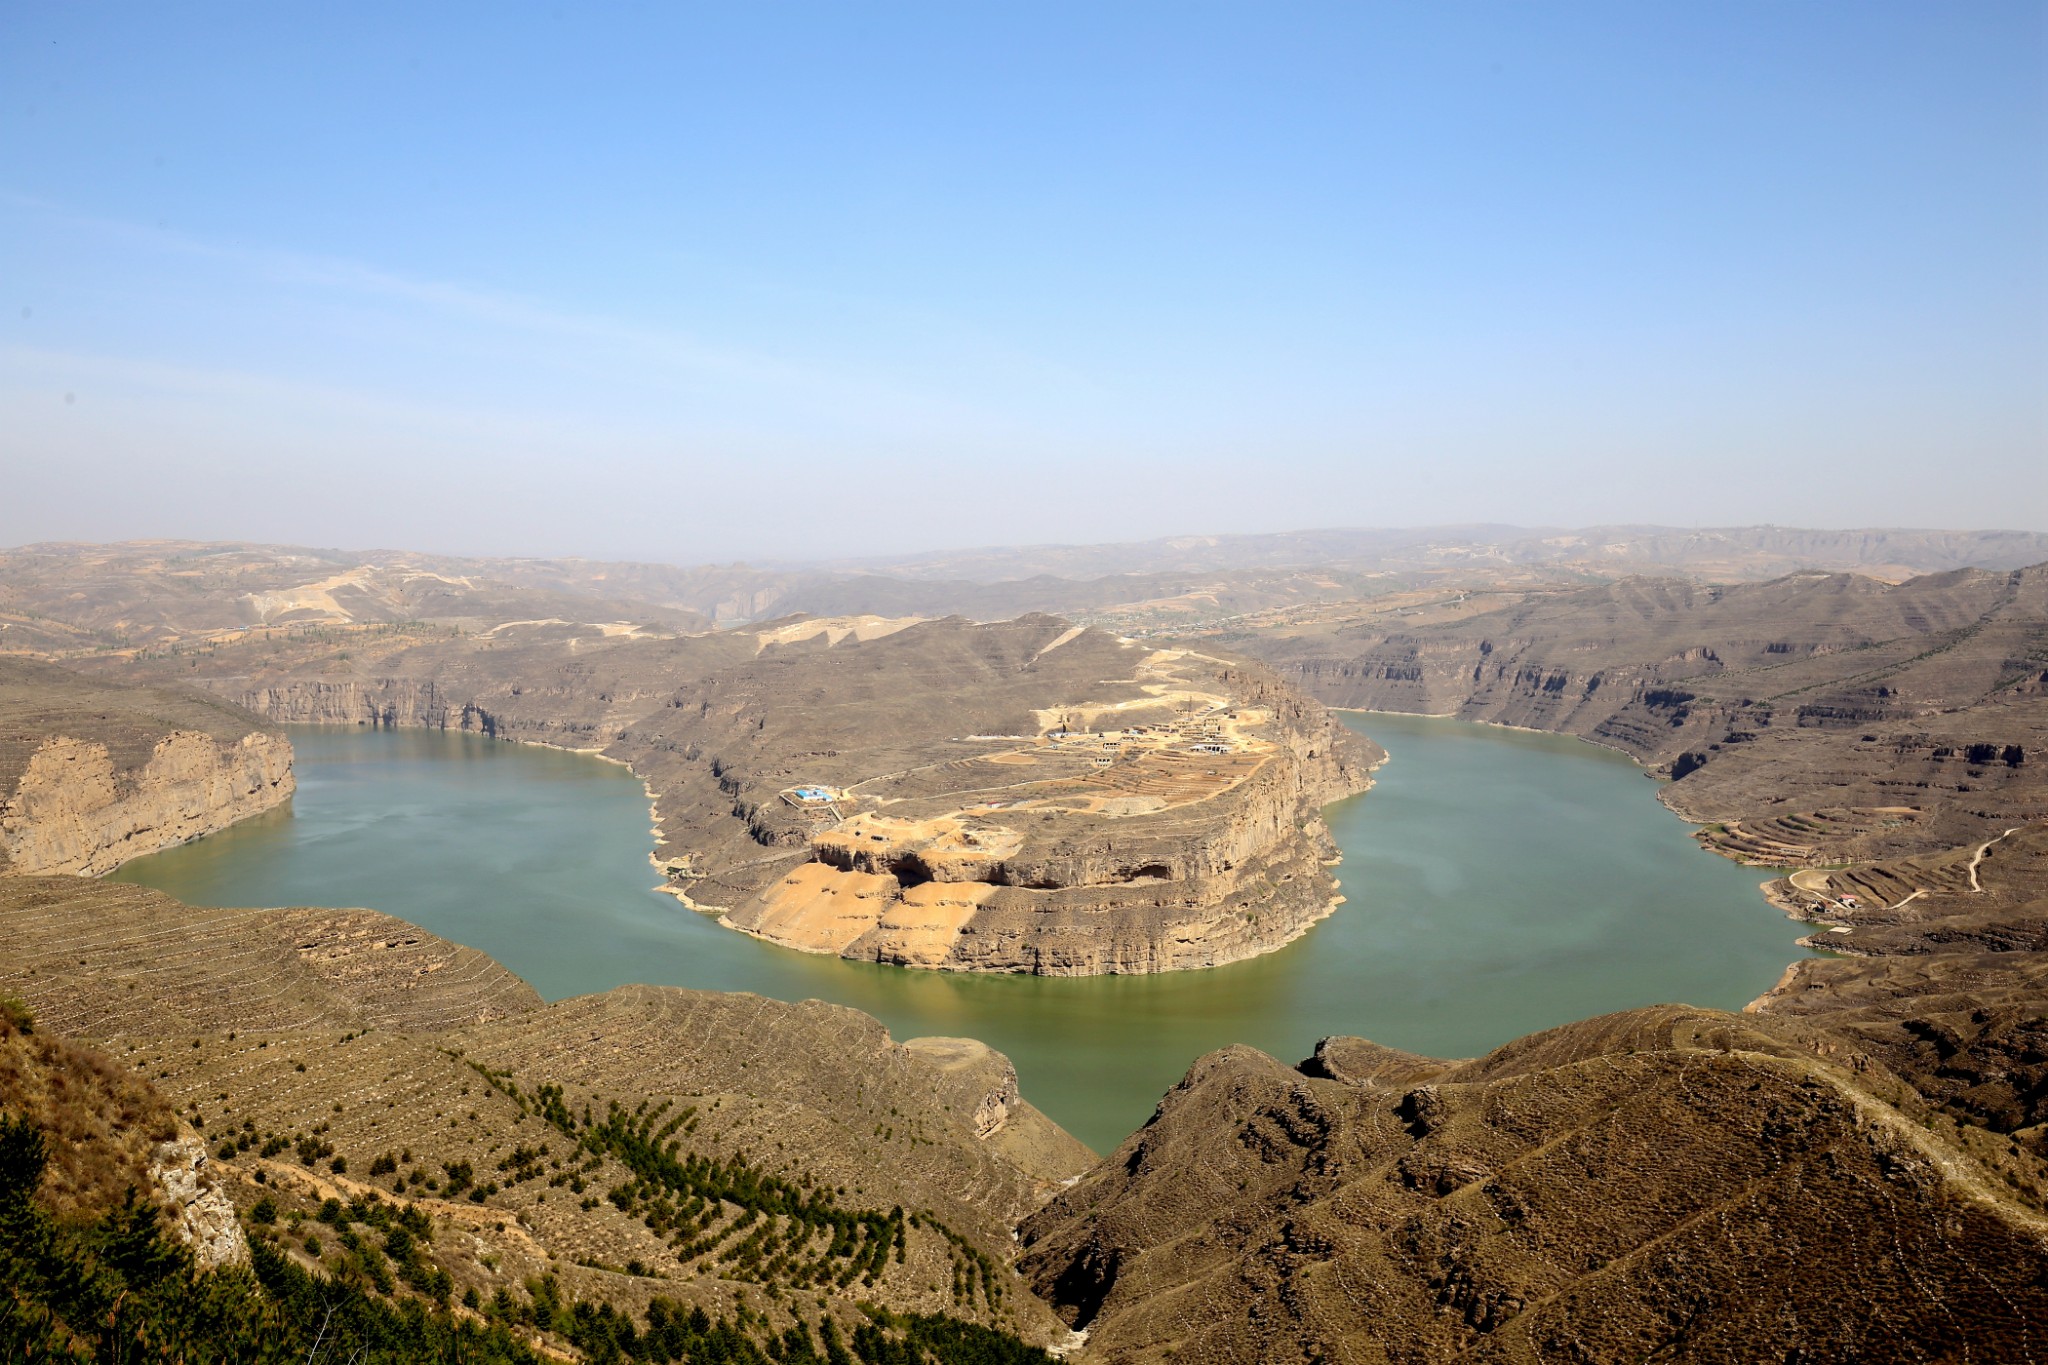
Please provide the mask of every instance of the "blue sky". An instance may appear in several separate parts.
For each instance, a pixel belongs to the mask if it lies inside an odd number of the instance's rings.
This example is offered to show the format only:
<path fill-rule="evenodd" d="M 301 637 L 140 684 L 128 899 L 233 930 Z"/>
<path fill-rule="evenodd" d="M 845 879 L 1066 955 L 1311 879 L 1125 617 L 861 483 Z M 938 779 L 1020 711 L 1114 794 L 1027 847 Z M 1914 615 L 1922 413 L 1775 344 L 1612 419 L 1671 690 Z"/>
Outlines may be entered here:
<path fill-rule="evenodd" d="M 327 6 L 14 4 L 0 18 L 0 543 L 161 535 L 486 553 L 634 556 L 690 562 L 1329 526 L 1444 522 L 2048 526 L 2048 7 L 2039 4 Z"/>

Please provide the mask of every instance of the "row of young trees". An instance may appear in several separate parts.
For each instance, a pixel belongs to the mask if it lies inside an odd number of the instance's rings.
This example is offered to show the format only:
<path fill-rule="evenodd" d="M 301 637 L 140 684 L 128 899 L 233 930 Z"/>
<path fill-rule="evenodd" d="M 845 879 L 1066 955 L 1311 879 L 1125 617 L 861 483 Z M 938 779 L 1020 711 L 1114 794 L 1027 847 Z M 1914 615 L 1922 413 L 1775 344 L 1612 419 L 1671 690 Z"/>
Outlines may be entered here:
<path fill-rule="evenodd" d="M 683 1150 L 683 1138 L 697 1127 L 694 1107 L 673 1112 L 670 1100 L 627 1110 L 616 1101 L 604 1101 L 601 1116 L 590 1102 L 573 1109 L 560 1085 L 544 1084 L 527 1094 L 508 1073 L 470 1063 L 480 1076 L 574 1143 L 575 1171 L 588 1172 L 607 1157 L 623 1165 L 633 1178 L 611 1187 L 606 1196 L 621 1211 L 640 1218 L 684 1262 L 711 1255 L 731 1272 L 750 1279 L 802 1288 L 876 1283 L 892 1257 L 903 1262 L 907 1245 L 904 1210 L 842 1208 L 835 1190 L 805 1186 L 756 1168 L 740 1154 L 721 1159 Z M 540 1150 L 526 1168 L 537 1172 Z"/>

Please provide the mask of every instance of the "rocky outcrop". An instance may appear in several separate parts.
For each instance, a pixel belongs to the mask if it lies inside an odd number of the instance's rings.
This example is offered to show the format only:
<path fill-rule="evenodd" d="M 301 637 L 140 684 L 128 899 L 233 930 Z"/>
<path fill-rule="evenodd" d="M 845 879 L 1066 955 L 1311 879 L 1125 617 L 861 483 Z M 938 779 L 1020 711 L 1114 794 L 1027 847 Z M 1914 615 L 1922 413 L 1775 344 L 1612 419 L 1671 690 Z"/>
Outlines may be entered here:
<path fill-rule="evenodd" d="M 1092 1163 L 1095 1155 L 1022 1097 L 1015 1067 L 1005 1055 L 972 1038 L 926 1037 L 906 1040 L 902 1045 L 907 1053 L 935 1068 L 939 1096 L 950 1112 L 963 1115 L 975 1137 L 1034 1178 L 1038 1197 L 1047 1197 L 1066 1180 Z"/>
<path fill-rule="evenodd" d="M 178 1236 L 190 1247 L 201 1270 L 249 1263 L 249 1249 L 232 1200 L 205 1173 L 209 1159 L 204 1144 L 195 1136 L 186 1136 L 157 1146 L 150 1168 L 171 1208 Z"/>
<path fill-rule="evenodd" d="M 45 873 L 99 875 L 135 858 L 215 831 L 287 801 L 295 790 L 291 744 L 280 735 L 258 731 L 229 742 L 199 731 L 175 731 L 159 741 L 138 771 L 121 771 L 106 744 L 62 735 L 51 737 L 33 752 L 0 813 L 0 864 L 16 874 Z"/>

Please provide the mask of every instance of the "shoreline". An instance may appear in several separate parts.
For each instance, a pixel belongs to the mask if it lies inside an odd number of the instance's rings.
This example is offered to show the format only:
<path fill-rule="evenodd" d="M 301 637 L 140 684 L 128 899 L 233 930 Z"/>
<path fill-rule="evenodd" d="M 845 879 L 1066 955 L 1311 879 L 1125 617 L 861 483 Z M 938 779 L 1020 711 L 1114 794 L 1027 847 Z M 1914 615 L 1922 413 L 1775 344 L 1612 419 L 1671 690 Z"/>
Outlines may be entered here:
<path fill-rule="evenodd" d="M 1657 781 L 1657 775 L 1631 754 L 1617 746 L 1560 731 L 1546 730 L 1487 720 L 1464 720 L 1454 712 L 1432 713 L 1394 711 L 1347 707 L 1330 707 L 1335 712 L 1362 716 L 1383 715 L 1438 720 L 1569 739 L 1621 755 L 1634 765 L 1642 775 Z M 1733 857 L 1695 839 L 1695 845 L 1705 852 L 1741 866 L 1777 871 L 1780 875 L 1758 884 L 1758 897 L 1766 906 L 1780 911 L 1783 918 L 1793 923 L 1824 924 L 1828 922 L 1796 914 L 1771 893 L 1770 888 L 1795 869 L 1750 862 Z M 1778 984 L 1743 1008 L 1748 1011 L 1785 984 L 1801 963 L 1823 956 L 1822 952 L 1802 939 L 1799 943 L 1810 956 L 1791 960 Z M 1663 797 L 1662 792 L 1672 784 L 1668 781 L 1660 781 L 1656 803 L 1675 818 L 1689 826 L 1694 833 L 1707 828 L 1708 822 L 1693 821 L 1673 808 Z"/>
<path fill-rule="evenodd" d="M 853 962 L 835 952 L 791 944 L 732 922 L 729 907 L 697 902 L 684 884 L 671 880 L 659 852 L 663 821 L 658 796 L 649 781 L 628 761 L 596 747 L 582 747 L 445 726 L 407 725 L 388 726 L 361 721 L 333 723 L 299 723 L 315 729 L 400 729 L 433 730 L 590 757 L 624 769 L 639 780 L 649 811 L 649 832 L 655 843 L 645 857 L 659 879 L 651 889 L 672 897 L 691 913 L 715 920 L 720 927 L 781 950 Z M 1332 876 L 1332 893 L 1319 911 L 1303 919 L 1286 937 L 1245 956 L 1161 972 L 1108 972 L 1077 974 L 1073 979 L 1118 976 L 1167 976 L 1204 971 L 1267 957 L 1296 943 L 1351 900 L 1341 892 L 1342 882 Z M 1404 712 L 1330 706 L 1333 715 L 1378 715 L 1435 720 L 1569 739 L 1621 755 L 1646 776 L 1655 776 L 1633 757 L 1617 747 L 1566 733 L 1488 721 L 1464 721 L 1452 713 Z M 873 962 L 867 965 L 966 976 L 1039 976 L 1028 972 L 988 972 L 934 964 Z M 1318 819 L 1332 806 L 1362 797 L 1378 785 L 1373 776 L 1395 757 L 1382 746 L 1383 757 L 1368 766 L 1364 783 L 1358 790 L 1315 806 Z M 1785 912 L 1766 892 L 1776 878 L 1758 884 L 1758 897 L 1793 923 L 1813 922 Z M 1789 972 L 1820 953 L 1802 942 L 1809 956 L 1793 959 L 1784 970 Z M 1705 826 L 1688 820 L 1659 799 L 1659 806 L 1697 831 Z M 1345 861 L 1340 847 L 1335 857 L 1321 864 L 1334 869 Z"/>
<path fill-rule="evenodd" d="M 729 917 L 731 908 L 699 903 L 690 896 L 685 886 L 670 879 L 659 856 L 662 821 L 658 796 L 648 780 L 627 760 L 613 756 L 601 748 L 572 746 L 446 726 L 388 725 L 358 721 L 354 722 L 290 722 L 311 729 L 421 730 L 460 735 L 590 757 L 625 769 L 639 780 L 649 805 L 650 827 L 656 845 L 648 851 L 647 862 L 662 877 L 652 890 L 674 897 L 690 912 L 712 919 L 722 927 L 779 949 L 859 963 L 828 950 L 801 947 L 736 924 Z M 1331 895 L 1320 911 L 1302 920 L 1285 938 L 1252 954 L 1192 967 L 1140 973 L 1112 972 L 1085 973 L 1056 979 L 1086 979 L 1115 976 L 1166 976 L 1207 970 L 1255 960 L 1290 946 L 1335 913 L 1349 898 L 1341 894 L 1342 881 L 1331 877 Z M 979 971 L 935 964 L 874 962 L 867 965 L 971 976 L 1046 976 L 1040 973 Z M 1318 820 L 1328 806 L 1365 795 L 1376 785 L 1371 776 L 1390 760 L 1390 754 L 1367 767 L 1365 784 L 1350 794 L 1316 806 Z M 1326 869 L 1341 865 L 1345 858 L 1340 848 L 1334 860 L 1318 860 Z"/>
<path fill-rule="evenodd" d="M 1647 777 L 1657 781 L 1657 775 L 1632 754 L 1619 746 L 1562 731 L 1520 726 L 1505 722 L 1480 719 L 1466 719 L 1453 712 L 1431 713 L 1396 711 L 1380 709 L 1330 706 L 1331 711 L 1346 714 L 1395 716 L 1452 721 L 1510 731 L 1570 739 L 1621 755 L 1633 764 Z"/>
<path fill-rule="evenodd" d="M 1255 953 L 1208 963 L 1201 966 L 1146 972 L 1045 973 L 1020 971 L 982 971 L 936 963 L 906 963 L 847 957 L 825 948 L 810 948 L 784 941 L 732 922 L 725 911 L 718 911 L 718 924 L 753 939 L 781 949 L 868 966 L 971 977 L 1028 977 L 1045 980 L 1091 980 L 1118 977 L 1165 977 L 1180 976 L 1254 961 L 1290 946 L 1336 912 L 1349 899 L 1340 893 L 1331 896 L 1320 911 L 1304 919 L 1286 938 Z M 662 887 L 692 909 L 710 913 L 687 898 L 677 887 Z M 1342 884 L 1332 878 L 1333 890 Z"/>

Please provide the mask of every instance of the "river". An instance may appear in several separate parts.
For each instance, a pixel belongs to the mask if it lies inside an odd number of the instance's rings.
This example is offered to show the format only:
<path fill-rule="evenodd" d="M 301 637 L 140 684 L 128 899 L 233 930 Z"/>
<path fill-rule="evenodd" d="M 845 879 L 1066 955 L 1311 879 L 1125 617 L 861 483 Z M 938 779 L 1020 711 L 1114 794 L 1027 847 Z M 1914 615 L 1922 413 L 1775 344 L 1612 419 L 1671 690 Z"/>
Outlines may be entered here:
<path fill-rule="evenodd" d="M 1202 1052 L 1244 1042 L 1293 1063 L 1326 1034 L 1353 1034 L 1432 1056 L 1471 1056 L 1533 1030 L 1612 1010 L 1669 1000 L 1734 1009 L 1771 987 L 1805 931 L 1759 899 L 1762 870 L 1739 867 L 1699 849 L 1627 758 L 1577 740 L 1422 717 L 1350 713 L 1344 719 L 1389 750 L 1372 792 L 1328 807 L 1348 903 L 1294 944 L 1246 964 L 1163 976 L 1054 979 L 913 971 L 804 955 L 737 935 L 655 890 L 646 795 L 624 768 L 585 756 L 437 731 L 294 727 L 299 790 L 290 805 L 176 849 L 132 862 L 113 875 L 204 905 L 370 905 L 490 953 L 553 1000 L 635 981 L 829 1000 L 878 1016 L 898 1038 L 937 1034 L 976 1036 L 1012 1057 L 1027 1097 L 1099 1151 L 1114 1149 Z"/>

